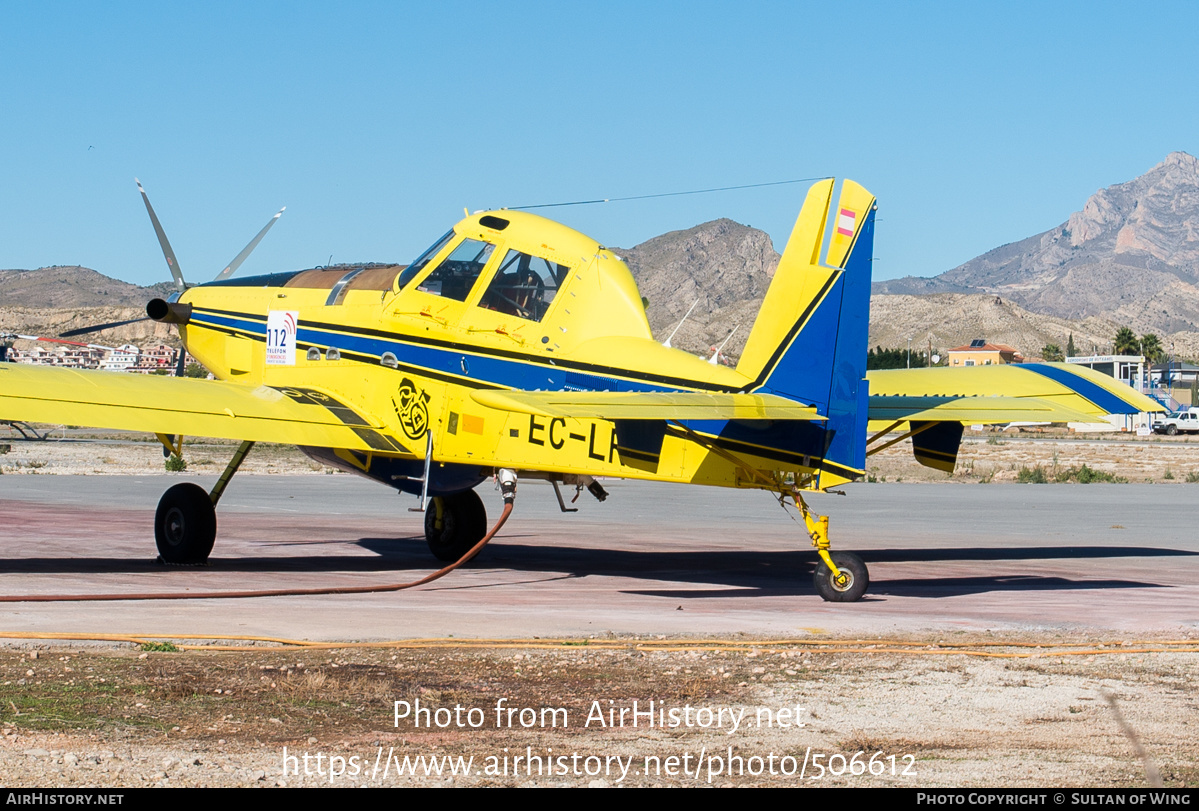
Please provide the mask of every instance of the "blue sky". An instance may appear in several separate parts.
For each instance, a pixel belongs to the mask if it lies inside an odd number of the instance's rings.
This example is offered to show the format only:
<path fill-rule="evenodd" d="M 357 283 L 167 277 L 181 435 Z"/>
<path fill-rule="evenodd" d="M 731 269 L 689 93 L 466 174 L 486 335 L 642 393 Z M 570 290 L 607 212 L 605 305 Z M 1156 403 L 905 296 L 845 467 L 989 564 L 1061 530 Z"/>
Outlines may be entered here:
<path fill-rule="evenodd" d="M 939 273 L 994 247 L 1058 225 L 1096 189 L 1140 175 L 1175 150 L 1199 153 L 1199 69 L 1193 54 L 1199 4 L 1031 3 L 672 3 L 88 3 L 4 1 L 0 12 L 0 268 L 79 264 L 143 285 L 168 276 L 132 178 L 144 182 L 190 281 L 205 281 L 217 273 L 281 205 L 289 210 L 240 272 L 259 273 L 337 262 L 408 261 L 469 209 L 633 195 L 831 175 L 854 178 L 880 199 L 875 279 Z M 611 246 L 629 246 L 658 234 L 723 216 L 767 230 L 781 249 L 807 187 L 799 185 L 544 211 Z"/>

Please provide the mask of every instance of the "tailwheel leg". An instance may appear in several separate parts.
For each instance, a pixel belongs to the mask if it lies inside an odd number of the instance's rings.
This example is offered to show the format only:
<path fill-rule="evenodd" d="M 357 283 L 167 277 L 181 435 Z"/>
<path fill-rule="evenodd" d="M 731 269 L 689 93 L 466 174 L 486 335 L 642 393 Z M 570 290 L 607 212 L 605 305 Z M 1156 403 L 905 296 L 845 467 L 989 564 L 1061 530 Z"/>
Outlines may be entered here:
<path fill-rule="evenodd" d="M 797 491 L 794 496 L 803 518 L 813 545 L 817 550 L 823 564 L 817 566 L 814 575 L 815 590 L 827 602 L 853 602 L 859 600 L 866 592 L 869 585 L 869 574 L 866 565 L 859 556 L 851 552 L 831 552 L 828 534 L 828 517 L 813 514 Z"/>
<path fill-rule="evenodd" d="M 215 542 L 216 528 L 215 507 L 229 482 L 238 469 L 254 443 L 243 441 L 210 493 L 193 483 L 182 483 L 169 488 L 158 503 L 155 519 L 155 538 L 161 561 L 173 564 L 202 564 L 206 562 Z"/>

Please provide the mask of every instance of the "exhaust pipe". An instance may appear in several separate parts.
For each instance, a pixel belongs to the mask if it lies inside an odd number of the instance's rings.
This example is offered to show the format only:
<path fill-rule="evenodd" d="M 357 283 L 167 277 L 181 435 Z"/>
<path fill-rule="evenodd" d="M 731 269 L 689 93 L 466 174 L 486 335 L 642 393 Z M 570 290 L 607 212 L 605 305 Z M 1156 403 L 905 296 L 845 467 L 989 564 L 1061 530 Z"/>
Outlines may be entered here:
<path fill-rule="evenodd" d="M 146 311 L 149 318 L 158 322 L 185 325 L 189 323 L 192 310 L 192 304 L 167 301 L 156 297 L 147 304 Z"/>

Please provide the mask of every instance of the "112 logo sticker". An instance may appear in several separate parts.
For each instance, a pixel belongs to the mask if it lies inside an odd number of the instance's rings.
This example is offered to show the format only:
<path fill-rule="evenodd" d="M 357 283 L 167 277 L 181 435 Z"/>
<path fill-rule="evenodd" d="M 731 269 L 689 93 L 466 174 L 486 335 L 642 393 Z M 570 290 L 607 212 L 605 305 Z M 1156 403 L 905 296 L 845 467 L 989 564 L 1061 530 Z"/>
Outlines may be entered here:
<path fill-rule="evenodd" d="M 268 311 L 266 338 L 266 364 L 295 366 L 295 357 L 298 316 L 298 311 Z"/>

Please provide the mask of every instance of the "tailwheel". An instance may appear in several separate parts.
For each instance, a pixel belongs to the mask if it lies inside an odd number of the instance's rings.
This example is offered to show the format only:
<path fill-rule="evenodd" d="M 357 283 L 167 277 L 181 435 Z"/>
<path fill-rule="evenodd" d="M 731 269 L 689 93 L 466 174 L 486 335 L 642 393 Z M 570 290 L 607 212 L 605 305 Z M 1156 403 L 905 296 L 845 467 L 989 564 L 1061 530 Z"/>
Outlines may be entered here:
<path fill-rule="evenodd" d="M 193 483 L 180 483 L 165 491 L 158 505 L 155 518 L 155 534 L 158 551 L 163 561 L 176 564 L 194 564 L 206 562 L 214 544 L 216 531 L 215 509 L 211 497 L 204 489 Z"/>
<path fill-rule="evenodd" d="M 850 552 L 833 552 L 829 554 L 838 570 L 837 576 L 823 560 L 818 561 L 814 576 L 815 589 L 826 602 L 853 602 L 859 600 L 865 593 L 869 585 L 869 576 L 867 566 L 858 555 Z"/>
<path fill-rule="evenodd" d="M 473 489 L 450 495 L 434 497 L 425 514 L 425 536 L 430 551 L 439 561 L 450 562 L 457 561 L 479 542 L 487 532 L 487 522 L 486 511 L 482 501 Z"/>

